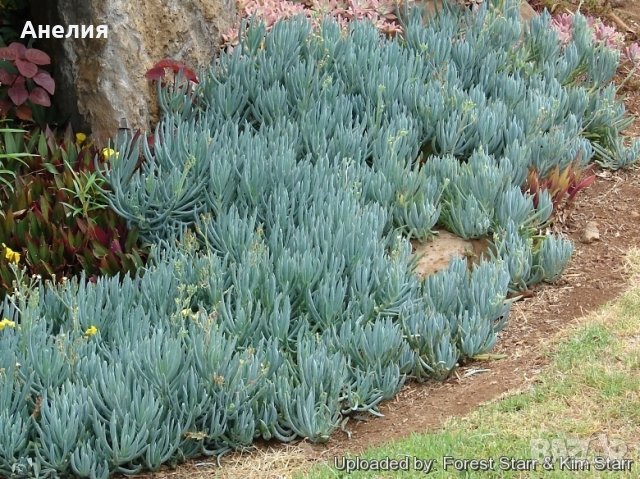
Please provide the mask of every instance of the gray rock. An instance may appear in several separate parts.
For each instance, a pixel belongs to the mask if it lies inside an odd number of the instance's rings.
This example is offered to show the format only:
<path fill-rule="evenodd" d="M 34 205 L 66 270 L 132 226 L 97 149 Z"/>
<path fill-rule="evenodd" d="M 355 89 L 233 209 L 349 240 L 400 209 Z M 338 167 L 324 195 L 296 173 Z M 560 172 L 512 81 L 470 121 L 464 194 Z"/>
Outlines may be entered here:
<path fill-rule="evenodd" d="M 157 116 L 154 87 L 143 76 L 154 63 L 164 58 L 179 60 L 193 67 L 207 66 L 218 52 L 220 36 L 235 20 L 235 0 L 31 0 L 31 7 L 35 25 L 108 25 L 108 38 L 52 38 L 42 41 L 43 47 L 52 54 L 56 90 L 55 101 L 62 118 L 71 120 L 76 129 L 91 131 L 98 141 L 104 141 L 113 136 L 124 118 L 130 127 L 146 129 Z"/>
<path fill-rule="evenodd" d="M 580 238 L 581 242 L 588 244 L 592 243 L 596 241 L 600 240 L 600 234 L 597 223 L 592 221 L 587 222 Z"/>

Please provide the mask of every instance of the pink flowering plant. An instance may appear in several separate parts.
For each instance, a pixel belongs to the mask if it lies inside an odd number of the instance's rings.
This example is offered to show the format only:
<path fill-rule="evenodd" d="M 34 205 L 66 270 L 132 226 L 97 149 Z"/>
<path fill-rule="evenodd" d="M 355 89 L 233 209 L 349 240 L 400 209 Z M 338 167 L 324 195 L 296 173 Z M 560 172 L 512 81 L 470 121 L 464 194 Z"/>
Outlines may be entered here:
<path fill-rule="evenodd" d="M 568 13 L 564 13 L 554 16 L 552 19 L 552 26 L 557 35 L 560 42 L 565 47 L 572 39 L 573 27 L 573 15 Z"/>
<path fill-rule="evenodd" d="M 623 51 L 624 58 L 628 60 L 633 65 L 636 67 L 640 64 L 640 44 L 636 42 L 626 47 Z"/>
<path fill-rule="evenodd" d="M 605 24 L 601 19 L 587 16 L 586 19 L 594 43 L 603 45 L 610 49 L 620 52 L 622 60 L 630 63 L 633 68 L 637 67 L 640 62 L 640 44 L 636 43 L 625 46 L 625 35 L 612 26 Z M 564 46 L 568 45 L 573 39 L 575 15 L 570 13 L 564 13 L 552 17 L 552 27 L 556 33 L 561 44 Z"/>
<path fill-rule="evenodd" d="M 615 29 L 617 28 L 605 24 L 602 20 L 591 17 L 587 17 L 587 21 L 593 33 L 593 38 L 596 43 L 603 44 L 611 49 L 620 50 L 624 43 L 625 38 L 623 34 Z"/>
<path fill-rule="evenodd" d="M 397 0 L 310 0 L 302 1 L 280 0 L 238 0 L 239 18 L 259 17 L 269 29 L 279 20 L 301 15 L 310 19 L 314 27 L 318 27 L 324 17 L 328 16 L 334 19 L 342 28 L 346 28 L 349 22 L 355 20 L 369 20 L 382 32 L 388 35 L 395 35 L 402 30 L 396 14 Z M 235 46 L 238 42 L 238 25 L 235 25 L 223 35 L 223 41 L 225 45 Z M 416 0 L 407 0 L 411 4 Z"/>

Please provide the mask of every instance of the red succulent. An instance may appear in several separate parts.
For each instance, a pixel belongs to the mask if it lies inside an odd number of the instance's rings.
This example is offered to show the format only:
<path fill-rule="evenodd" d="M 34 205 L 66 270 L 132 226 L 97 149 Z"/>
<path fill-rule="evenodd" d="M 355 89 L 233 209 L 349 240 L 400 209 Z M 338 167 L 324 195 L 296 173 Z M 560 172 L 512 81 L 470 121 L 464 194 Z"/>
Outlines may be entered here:
<path fill-rule="evenodd" d="M 580 167 L 578 161 L 561 170 L 557 165 L 542 178 L 534 168 L 529 171 L 523 190 L 529 193 L 533 196 L 534 206 L 538 207 L 539 195 L 542 190 L 548 190 L 552 200 L 554 212 L 561 208 L 565 201 L 572 202 L 578 192 L 590 186 L 594 183 L 596 176 L 593 172 L 593 164 L 586 167 Z"/>
<path fill-rule="evenodd" d="M 167 69 L 172 71 L 174 75 L 183 74 L 186 79 L 194 83 L 198 83 L 197 77 L 194 71 L 183 63 L 172 59 L 164 59 L 159 61 L 150 69 L 146 72 L 145 77 L 150 80 L 155 81 L 163 81 L 167 73 Z"/>

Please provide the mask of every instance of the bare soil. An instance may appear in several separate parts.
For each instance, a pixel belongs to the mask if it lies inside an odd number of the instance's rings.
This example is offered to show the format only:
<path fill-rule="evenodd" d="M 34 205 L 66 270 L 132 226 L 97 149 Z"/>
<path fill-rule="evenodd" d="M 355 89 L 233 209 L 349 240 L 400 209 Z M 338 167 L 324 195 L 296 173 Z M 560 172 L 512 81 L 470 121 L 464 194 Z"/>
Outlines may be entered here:
<path fill-rule="evenodd" d="M 542 285 L 526 293 L 524 299 L 514 304 L 507 327 L 500 335 L 494 354 L 504 358 L 466 364 L 445 382 L 408 383 L 394 399 L 383 404 L 380 409 L 384 417 L 370 417 L 365 421 L 352 420 L 347 425 L 350 435 L 337 431 L 327 444 L 298 443 L 291 454 L 287 455 L 290 446 L 275 444 L 257 445 L 261 461 L 278 463 L 278 474 L 262 469 L 254 475 L 245 471 L 243 477 L 282 477 L 284 467 L 277 461 L 293 461 L 298 466 L 348 453 L 357 453 L 367 448 L 418 433 L 423 433 L 441 427 L 448 418 L 465 415 L 482 403 L 494 400 L 509 392 L 525 389 L 534 382 L 548 360 L 541 345 L 561 333 L 573 322 L 617 297 L 628 284 L 629 275 L 625 268 L 625 253 L 633 248 L 640 248 L 640 167 L 614 173 L 598 169 L 596 183 L 578 194 L 574 203 L 566 208 L 553 227 L 565 233 L 575 244 L 575 252 L 570 264 L 560 280 L 555 285 Z M 627 40 L 637 41 L 640 33 L 640 3 L 636 0 L 600 0 L 598 6 L 603 8 L 594 12 L 623 30 L 620 23 L 612 19 L 612 14 L 628 27 Z M 224 467 L 220 468 L 210 459 L 192 461 L 173 470 L 164 470 L 153 475 L 160 478 L 201 477 L 240 477 Z M 640 138 L 640 83 L 637 78 L 631 80 L 621 90 L 627 109 L 636 121 L 626 134 Z M 596 222 L 601 239 L 587 244 L 580 241 L 587 222 Z M 222 460 L 223 466 L 250 460 L 246 455 L 232 454 Z M 578 1 L 559 1 L 555 8 L 575 11 Z M 534 7 L 540 7 L 546 0 L 531 2 Z M 593 9 L 598 0 L 590 0 Z M 583 11 L 589 0 L 583 3 Z"/>

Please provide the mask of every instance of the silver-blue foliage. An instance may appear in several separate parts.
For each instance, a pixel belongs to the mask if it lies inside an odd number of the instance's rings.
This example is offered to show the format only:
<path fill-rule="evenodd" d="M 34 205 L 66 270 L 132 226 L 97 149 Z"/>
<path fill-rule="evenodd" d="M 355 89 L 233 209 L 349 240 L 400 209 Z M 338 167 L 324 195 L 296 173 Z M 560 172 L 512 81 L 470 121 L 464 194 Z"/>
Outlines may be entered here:
<path fill-rule="evenodd" d="M 406 34 L 393 39 L 384 38 L 367 22 L 352 22 L 346 35 L 328 19 L 317 33 L 301 18 L 277 24 L 269 34 L 259 22 L 244 29 L 240 46 L 218 58 L 193 89 L 179 82 L 158 90 L 163 116 L 155 131 L 153 148 L 138 138 L 120 137 L 108 169 L 102 172 L 110 186 L 109 203 L 154 246 L 151 262 L 134 277 L 88 279 L 83 277 L 30 289 L 24 286 L 3 304 L 3 316 L 18 323 L 0 330 L 0 476 L 69 476 L 105 478 L 115 472 L 134 473 L 201 454 L 215 455 L 250 446 L 256 438 L 290 441 L 299 436 L 323 442 L 353 410 L 377 413 L 380 402 L 395 395 L 407 377 L 445 379 L 459 362 L 491 350 L 509 312 L 508 291 L 558 278 L 571 255 L 571 243 L 559 237 L 533 238 L 532 233 L 547 222 L 552 210 L 549 194 L 539 194 L 537 207 L 520 189 L 530 167 L 543 173 L 581 158 L 619 168 L 637 160 L 640 143 L 628 148 L 618 134 L 628 122 L 609 82 L 618 58 L 592 44 L 578 15 L 573 41 L 562 49 L 544 14 L 525 29 L 517 15 L 517 2 L 490 1 L 476 15 L 449 6 L 425 25 L 420 11 L 406 12 Z M 440 225 L 466 238 L 494 235 L 493 259 L 471 267 L 463 259 L 453 259 L 449 268 L 423 280 L 414 275 L 411 239 L 429 240 Z"/>

